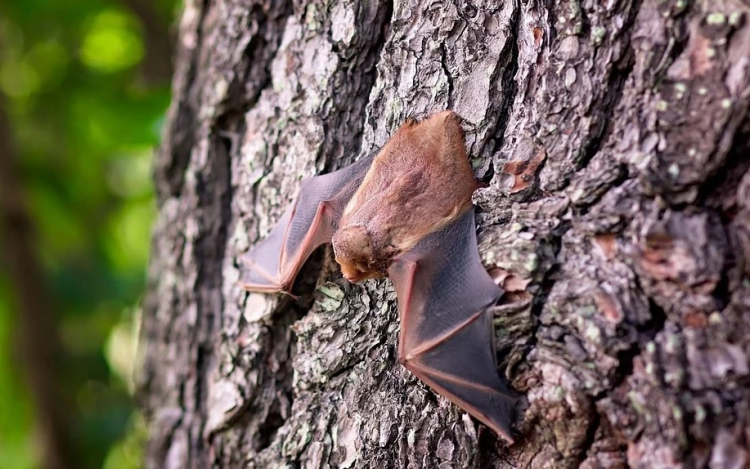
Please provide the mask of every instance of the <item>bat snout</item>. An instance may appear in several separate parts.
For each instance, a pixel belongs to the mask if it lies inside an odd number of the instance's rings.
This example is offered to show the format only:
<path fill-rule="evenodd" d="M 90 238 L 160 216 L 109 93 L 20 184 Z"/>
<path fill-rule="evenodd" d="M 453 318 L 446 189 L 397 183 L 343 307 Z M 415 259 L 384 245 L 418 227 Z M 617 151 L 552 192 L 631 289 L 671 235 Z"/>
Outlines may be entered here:
<path fill-rule="evenodd" d="M 364 276 L 360 273 L 361 274 L 356 274 L 344 275 L 344 278 L 351 283 L 357 283 L 363 280 L 364 280 Z"/>
<path fill-rule="evenodd" d="M 343 276 L 351 283 L 357 283 L 364 280 L 368 277 L 366 271 L 355 264 L 344 263 L 340 263 L 342 271 Z"/>
<path fill-rule="evenodd" d="M 373 267 L 374 261 L 373 262 L 374 252 L 371 235 L 364 226 L 358 225 L 349 225 L 338 230 L 332 237 L 332 244 L 336 261 L 341 267 L 343 276 L 351 283 L 357 283 L 366 279 L 378 276 Z"/>
<path fill-rule="evenodd" d="M 341 267 L 342 275 L 351 283 L 358 283 L 368 279 L 379 278 L 384 276 L 380 271 L 369 265 L 359 262 L 341 262 L 338 258 L 337 261 Z"/>

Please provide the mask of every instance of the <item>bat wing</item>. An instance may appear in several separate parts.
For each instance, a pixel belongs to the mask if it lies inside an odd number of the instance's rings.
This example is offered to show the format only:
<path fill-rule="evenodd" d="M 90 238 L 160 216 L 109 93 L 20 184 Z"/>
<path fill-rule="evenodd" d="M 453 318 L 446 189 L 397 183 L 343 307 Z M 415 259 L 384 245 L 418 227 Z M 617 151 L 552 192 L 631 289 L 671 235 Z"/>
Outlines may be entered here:
<path fill-rule="evenodd" d="M 399 358 L 402 364 L 419 378 L 510 442 L 512 442 L 511 423 L 514 401 L 498 373 L 495 360 L 491 313 L 487 308 L 496 302 L 502 293 L 489 276 L 481 263 L 477 247 L 473 207 L 458 218 L 455 222 L 423 239 L 411 250 L 395 258 L 388 270 L 397 292 L 401 319 Z"/>
<path fill-rule="evenodd" d="M 346 204 L 360 185 L 376 153 L 373 153 L 340 170 L 303 180 L 296 200 L 285 212 L 266 238 L 241 257 L 240 262 L 242 273 L 240 281 L 246 290 L 262 292 L 290 292 L 294 280 L 301 267 L 313 251 L 322 244 L 329 242 Z"/>

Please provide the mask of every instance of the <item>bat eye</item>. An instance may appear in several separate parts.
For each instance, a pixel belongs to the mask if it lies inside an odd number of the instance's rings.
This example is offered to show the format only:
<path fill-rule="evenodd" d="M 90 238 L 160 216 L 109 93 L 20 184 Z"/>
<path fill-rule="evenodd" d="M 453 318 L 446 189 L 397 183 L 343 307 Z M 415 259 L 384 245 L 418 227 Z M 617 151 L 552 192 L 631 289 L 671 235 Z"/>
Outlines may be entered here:
<path fill-rule="evenodd" d="M 357 270 L 358 270 L 363 273 L 367 272 L 369 269 L 368 270 L 368 265 L 361 262 L 357 262 L 356 265 Z"/>

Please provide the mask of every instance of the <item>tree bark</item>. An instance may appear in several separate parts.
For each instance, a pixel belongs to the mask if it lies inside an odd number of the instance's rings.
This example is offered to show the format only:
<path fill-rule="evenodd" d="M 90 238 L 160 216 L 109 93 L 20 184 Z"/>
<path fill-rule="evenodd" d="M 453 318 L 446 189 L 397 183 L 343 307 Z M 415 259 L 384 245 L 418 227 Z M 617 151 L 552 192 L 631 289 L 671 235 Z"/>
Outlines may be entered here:
<path fill-rule="evenodd" d="M 505 468 L 745 467 L 749 463 L 750 311 L 750 4 L 740 0 L 612 0 L 469 2 L 347 0 L 333 1 L 187 0 L 180 27 L 173 102 L 155 169 L 159 199 L 142 332 L 144 347 L 139 399 L 152 424 L 147 465 L 157 468 L 210 467 Z M 237 256 L 265 235 L 295 195 L 301 178 L 340 168 L 384 143 L 401 121 L 449 107 L 464 119 L 468 150 L 478 177 L 491 177 L 490 185 L 476 194 L 481 255 L 488 269 L 497 269 L 507 293 L 495 310 L 499 367 L 519 397 L 517 444 L 509 447 L 405 371 L 395 358 L 398 324 L 394 292 L 388 281 L 342 282 L 328 251 L 318 254 L 301 275 L 301 301 L 275 295 L 246 294 L 239 286 Z"/>

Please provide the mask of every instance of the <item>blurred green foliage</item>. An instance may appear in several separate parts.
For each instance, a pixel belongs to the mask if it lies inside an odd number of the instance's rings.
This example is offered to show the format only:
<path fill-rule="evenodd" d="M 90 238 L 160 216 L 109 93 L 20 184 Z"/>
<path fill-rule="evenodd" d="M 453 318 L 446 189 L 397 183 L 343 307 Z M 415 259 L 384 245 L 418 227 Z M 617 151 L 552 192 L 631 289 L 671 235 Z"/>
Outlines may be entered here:
<path fill-rule="evenodd" d="M 157 145 L 169 98 L 169 76 L 151 77 L 144 64 L 151 47 L 147 24 L 167 29 L 173 26 L 179 0 L 8 0 L 0 3 L 0 93 L 4 94 L 18 152 L 20 176 L 38 237 L 36 247 L 43 264 L 59 325 L 58 332 L 65 349 L 64 381 L 60 385 L 74 408 L 69 409 L 70 433 L 74 439 L 77 468 L 139 468 L 145 425 L 133 406 L 129 382 L 134 359 L 134 314 L 143 292 L 151 226 L 155 211 L 150 171 L 153 148 Z M 0 469 L 21 469 L 41 467 L 34 403 L 26 384 L 13 330 L 21 312 L 14 310 L 11 279 L 0 272 Z M 148 8 L 149 18 L 143 18 L 143 7 Z"/>

